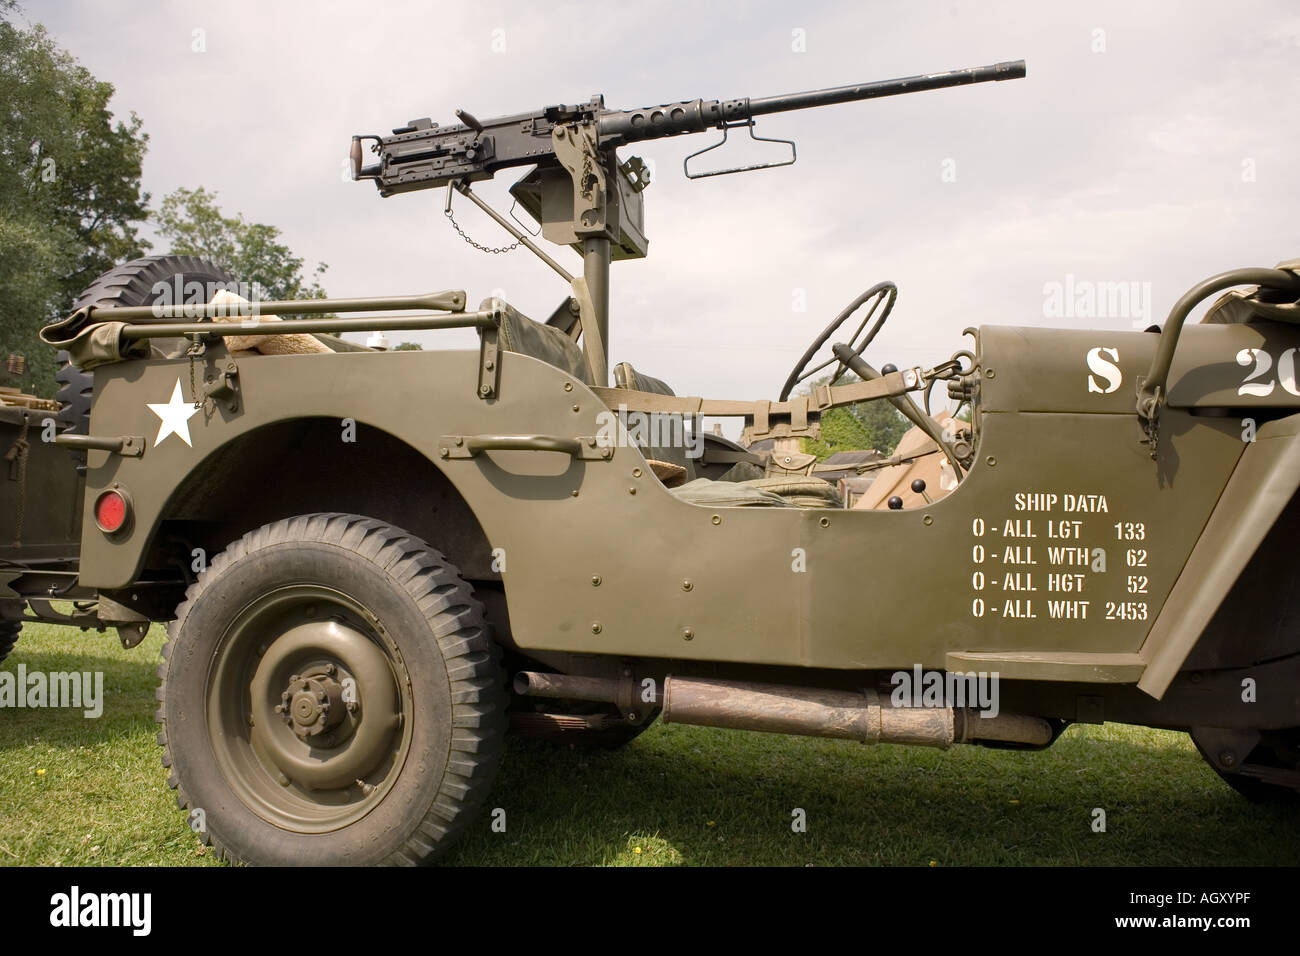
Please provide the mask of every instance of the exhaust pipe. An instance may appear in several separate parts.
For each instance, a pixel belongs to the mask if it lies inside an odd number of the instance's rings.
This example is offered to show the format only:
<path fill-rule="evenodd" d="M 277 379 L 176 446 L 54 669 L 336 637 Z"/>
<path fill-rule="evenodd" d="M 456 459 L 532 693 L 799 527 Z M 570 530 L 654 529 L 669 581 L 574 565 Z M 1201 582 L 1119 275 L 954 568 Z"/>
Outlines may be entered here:
<path fill-rule="evenodd" d="M 872 743 L 891 742 L 947 748 L 954 742 L 952 712 L 938 709 L 913 709 L 881 708 L 875 690 L 861 693 L 672 676 L 665 679 L 663 721 L 667 722 L 795 735 L 831 737 Z"/>
<path fill-rule="evenodd" d="M 850 692 L 698 678 L 670 676 L 664 680 L 663 721 L 794 735 L 829 737 L 858 740 L 866 744 L 893 743 L 948 749 L 952 744 L 979 740 L 1046 745 L 1052 740 L 1052 726 L 1042 718 L 1011 714 L 986 717 L 966 708 L 904 708 L 882 705 L 877 691 Z"/>
<path fill-rule="evenodd" d="M 665 679 L 661 703 L 664 722 L 795 735 L 852 739 L 867 743 L 898 743 L 946 749 L 956 743 L 987 741 L 1045 746 L 1053 740 L 1052 726 L 1042 718 L 1013 714 L 984 717 L 977 711 L 964 708 L 904 708 L 882 705 L 876 690 L 853 692 L 669 675 Z M 521 671 L 513 680 L 517 694 L 616 703 L 629 697 L 633 681 Z"/>
<path fill-rule="evenodd" d="M 619 697 L 620 681 L 608 678 L 578 676 L 524 671 L 516 674 L 513 683 L 515 693 L 525 696 L 609 703 L 616 703 Z"/>

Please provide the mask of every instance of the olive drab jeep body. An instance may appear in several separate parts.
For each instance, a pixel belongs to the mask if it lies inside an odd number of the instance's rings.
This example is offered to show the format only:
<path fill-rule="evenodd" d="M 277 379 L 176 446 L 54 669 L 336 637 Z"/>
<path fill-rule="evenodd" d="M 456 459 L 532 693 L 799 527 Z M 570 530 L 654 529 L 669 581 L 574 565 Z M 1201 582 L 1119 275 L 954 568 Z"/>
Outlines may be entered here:
<path fill-rule="evenodd" d="M 483 803 L 508 732 L 617 747 L 661 716 L 665 721 L 940 747 L 966 743 L 1031 751 L 1050 745 L 1070 723 L 1126 722 L 1188 731 L 1215 770 L 1248 796 L 1292 798 L 1300 790 L 1299 601 L 1287 553 L 1300 526 L 1299 262 L 1227 272 L 1192 288 L 1161 328 L 1126 332 L 984 325 L 937 367 L 873 367 L 863 354 L 896 302 L 892 283 L 869 288 L 815 339 L 775 398 L 759 402 L 677 395 L 669 370 L 607 364 L 609 263 L 647 253 L 641 208 L 647 168 L 617 149 L 665 135 L 745 127 L 765 113 L 1025 75 L 1020 62 L 759 100 L 691 101 L 619 113 L 592 101 L 483 122 L 462 110 L 450 127 L 419 119 L 387 135 L 354 138 L 353 173 L 388 195 L 435 186 L 479 205 L 563 278 L 568 292 L 551 316 L 535 321 L 495 297 L 470 307 L 462 291 L 379 299 L 249 302 L 211 262 L 174 256 L 136 260 L 107 275 L 44 338 L 64 351 L 69 387 L 94 388 L 87 416 L 65 400 L 44 443 L 30 442 L 51 478 L 33 489 L 30 460 L 24 504 L 46 536 L 4 547 L 3 616 L 119 629 L 124 643 L 138 642 L 149 622 L 168 621 L 159 716 L 170 779 L 184 808 L 204 810 L 205 835 L 233 859 L 271 863 L 402 863 L 436 858 Z M 861 449 L 820 462 L 801 448 L 837 410 L 870 401 L 892 403 L 912 429 L 896 449 Z M 577 275 L 476 196 L 470 185 L 512 165 L 531 167 L 511 192 L 541 225 L 541 240 L 580 253 Z M 374 352 L 326 333 L 476 328 L 478 349 Z M 740 425 L 740 442 L 703 428 L 704 417 Z M 1195 305 L 1224 292 L 1201 323 L 1185 325 Z M 0 408 L 12 444 L 23 415 Z"/>

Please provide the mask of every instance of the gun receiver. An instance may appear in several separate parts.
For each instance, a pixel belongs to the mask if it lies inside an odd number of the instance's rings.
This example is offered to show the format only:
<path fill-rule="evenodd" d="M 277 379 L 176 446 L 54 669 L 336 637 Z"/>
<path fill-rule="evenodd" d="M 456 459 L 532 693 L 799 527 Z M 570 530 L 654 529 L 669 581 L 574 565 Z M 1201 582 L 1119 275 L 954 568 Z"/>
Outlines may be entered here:
<path fill-rule="evenodd" d="M 624 111 L 606 110 L 601 95 L 583 104 L 553 106 L 539 111 L 481 121 L 458 109 L 460 123 L 442 127 L 426 118 L 411 121 L 388 136 L 355 136 L 352 147 L 353 179 L 374 179 L 382 196 L 447 185 L 456 180 L 471 182 L 492 178 L 498 170 L 522 165 L 548 165 L 557 163 L 553 134 L 558 126 L 580 125 L 594 130 L 597 147 L 605 152 L 633 142 L 753 123 L 756 116 L 969 84 L 1025 77 L 1025 62 L 1021 60 L 975 68 L 753 99 L 694 100 Z M 362 166 L 364 142 L 370 142 L 380 162 Z"/>

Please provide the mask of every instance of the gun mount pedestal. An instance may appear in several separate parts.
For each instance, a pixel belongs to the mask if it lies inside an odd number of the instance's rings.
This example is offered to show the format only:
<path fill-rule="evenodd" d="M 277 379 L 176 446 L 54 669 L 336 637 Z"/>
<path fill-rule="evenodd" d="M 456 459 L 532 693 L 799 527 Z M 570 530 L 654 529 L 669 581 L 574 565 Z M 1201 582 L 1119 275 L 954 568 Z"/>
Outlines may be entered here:
<path fill-rule="evenodd" d="M 608 385 L 609 276 L 611 259 L 611 242 L 606 236 L 584 239 L 584 278 L 590 300 L 590 313 L 595 322 L 590 330 L 584 325 L 584 349 L 594 382 L 598 386 Z M 588 317 L 584 308 L 583 319 Z"/>

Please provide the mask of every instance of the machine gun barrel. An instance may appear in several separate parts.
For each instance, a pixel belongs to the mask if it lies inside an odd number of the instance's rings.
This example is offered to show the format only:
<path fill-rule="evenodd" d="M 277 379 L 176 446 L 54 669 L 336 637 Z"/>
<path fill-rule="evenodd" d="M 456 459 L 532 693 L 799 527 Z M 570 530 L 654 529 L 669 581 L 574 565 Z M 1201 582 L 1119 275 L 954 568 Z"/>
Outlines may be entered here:
<path fill-rule="evenodd" d="M 982 67 L 858 84 L 805 92 L 749 99 L 749 112 L 751 117 L 855 101 L 977 83 L 1022 78 L 1026 75 L 1025 60 L 1004 62 Z"/>
<path fill-rule="evenodd" d="M 656 138 L 704 131 L 709 128 L 750 122 L 756 116 L 963 85 L 1020 78 L 1026 75 L 1025 60 L 1016 60 L 980 67 L 752 99 L 745 98 L 721 101 L 694 100 L 624 111 L 603 111 L 598 116 L 599 131 L 603 141 L 627 143 Z"/>

